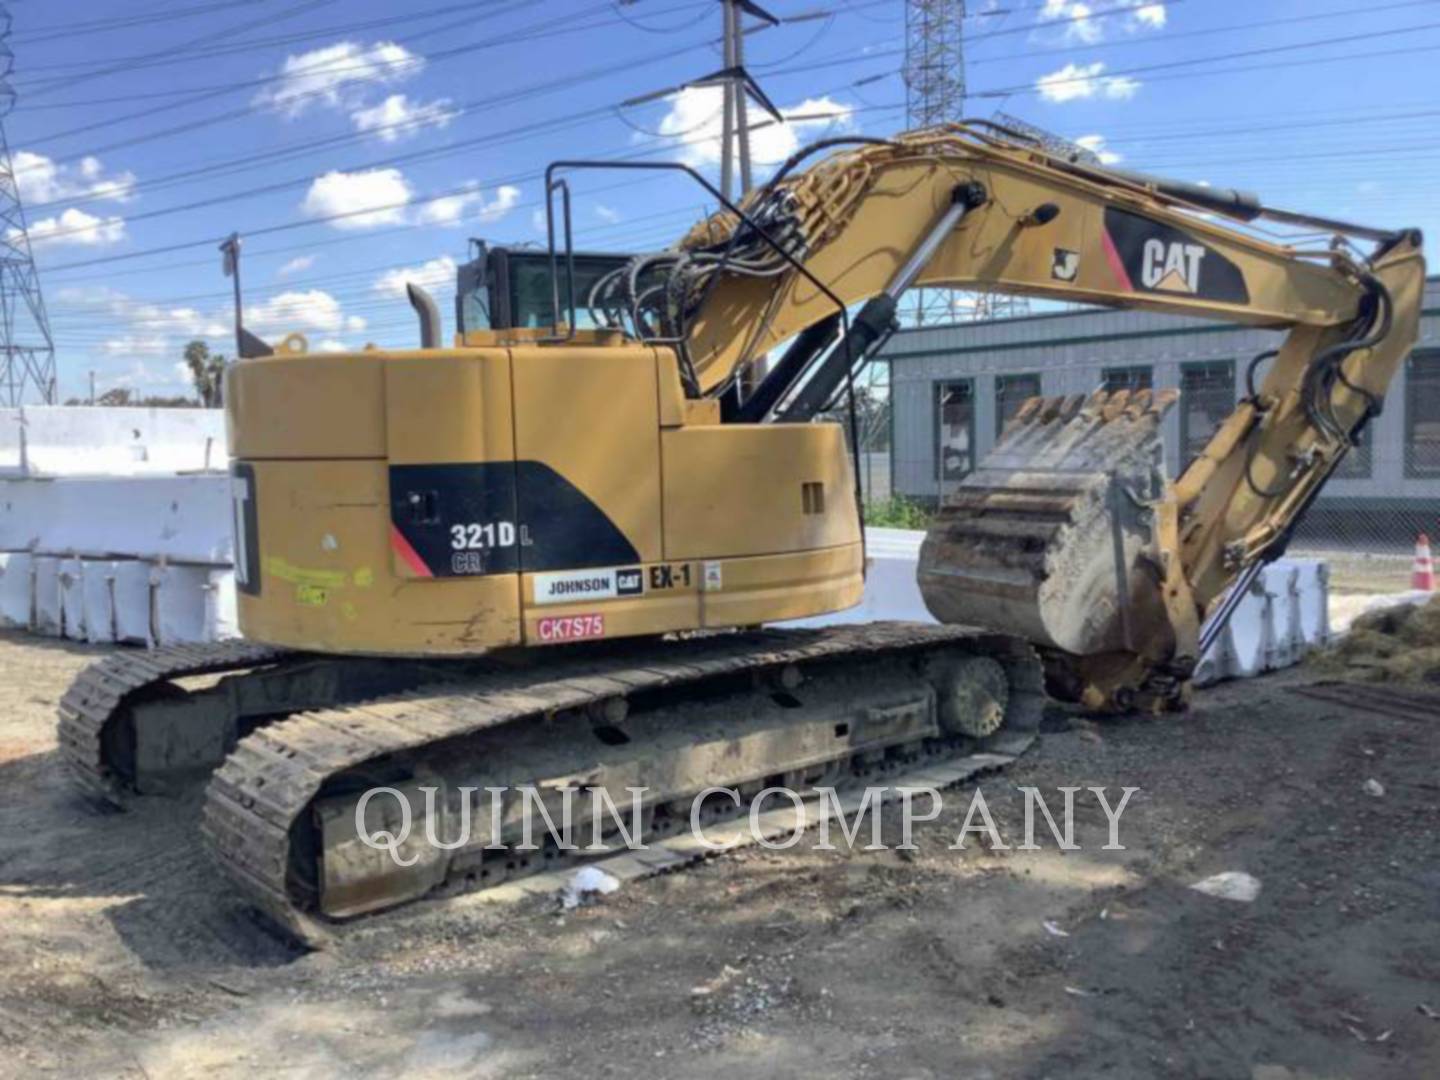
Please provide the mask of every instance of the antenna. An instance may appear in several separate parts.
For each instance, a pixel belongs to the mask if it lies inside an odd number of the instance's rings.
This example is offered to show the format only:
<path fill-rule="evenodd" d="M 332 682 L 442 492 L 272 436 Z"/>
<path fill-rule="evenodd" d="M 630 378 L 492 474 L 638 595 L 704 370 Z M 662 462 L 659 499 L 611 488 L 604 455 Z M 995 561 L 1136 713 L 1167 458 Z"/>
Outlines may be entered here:
<path fill-rule="evenodd" d="M 12 19 L 7 5 L 0 1 L 0 406 L 23 405 L 29 393 L 45 404 L 56 404 L 57 388 L 54 346 L 3 120 L 15 106 L 16 94 L 9 80 L 13 69 L 13 53 L 9 45 Z"/>

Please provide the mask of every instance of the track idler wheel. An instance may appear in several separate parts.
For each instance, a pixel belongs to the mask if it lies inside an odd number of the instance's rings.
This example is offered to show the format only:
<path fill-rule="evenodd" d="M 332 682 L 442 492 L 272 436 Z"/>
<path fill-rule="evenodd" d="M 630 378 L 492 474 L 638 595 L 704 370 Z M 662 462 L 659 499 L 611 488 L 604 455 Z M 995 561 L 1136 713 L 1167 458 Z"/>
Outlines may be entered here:
<path fill-rule="evenodd" d="M 1003 666 L 995 660 L 984 657 L 947 658 L 930 662 L 927 676 L 936 690 L 940 725 L 946 733 L 980 739 L 995 734 L 1003 725 L 1010 698 L 1009 678 Z"/>

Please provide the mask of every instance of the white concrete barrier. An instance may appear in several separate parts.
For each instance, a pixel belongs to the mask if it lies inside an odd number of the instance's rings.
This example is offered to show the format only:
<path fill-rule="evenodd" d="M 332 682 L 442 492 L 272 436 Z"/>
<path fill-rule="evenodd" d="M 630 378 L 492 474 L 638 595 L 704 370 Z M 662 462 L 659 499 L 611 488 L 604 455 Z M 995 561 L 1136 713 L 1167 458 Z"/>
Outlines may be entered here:
<path fill-rule="evenodd" d="M 1306 650 L 1321 647 L 1331 642 L 1332 634 L 1330 613 L 1329 572 L 1328 564 L 1318 559 L 1292 559 L 1297 568 L 1297 600 L 1298 632 Z"/>
<path fill-rule="evenodd" d="M 116 642 L 136 644 L 152 647 L 156 644 L 152 615 L 152 564 L 136 560 L 116 563 L 114 584 L 115 638 Z"/>
<path fill-rule="evenodd" d="M 33 557 L 27 552 L 0 552 L 0 628 L 11 629 L 28 629 L 32 623 L 34 594 L 33 583 Z"/>
<path fill-rule="evenodd" d="M 224 411 L 186 408 L 122 408 L 54 406 L 0 409 L 0 476 L 131 476 L 172 474 L 229 468 Z"/>
<path fill-rule="evenodd" d="M 1196 682 L 1202 686 L 1222 679 L 1246 677 L 1298 663 L 1308 649 L 1329 640 L 1327 565 L 1318 560 L 1280 560 L 1265 569 L 1236 611 L 1229 625 L 1196 668 Z M 866 531 L 868 566 L 866 587 L 860 604 L 843 612 L 777 624 L 784 626 L 821 626 L 883 620 L 934 622 L 921 597 L 916 577 L 919 551 L 924 532 L 870 527 Z"/>
<path fill-rule="evenodd" d="M 235 616 L 233 571 L 208 567 L 172 565 L 154 567 L 150 578 L 153 589 L 153 624 L 156 643 L 162 646 L 181 643 L 207 643 L 238 635 Z"/>
<path fill-rule="evenodd" d="M 33 561 L 33 578 L 34 588 L 32 629 L 41 634 L 60 637 L 63 627 L 60 596 L 59 569 L 60 559 L 52 556 L 36 556 Z"/>
<path fill-rule="evenodd" d="M 59 562 L 58 577 L 62 631 L 64 636 L 72 640 L 87 641 L 84 602 L 84 583 L 81 560 L 77 559 L 69 559 Z"/>
<path fill-rule="evenodd" d="M 119 641 L 150 645 L 210 641 L 235 634 L 230 490 L 223 414 L 215 409 L 0 408 L 0 624 L 97 643 Z"/>
<path fill-rule="evenodd" d="M 232 561 L 231 509 L 228 473 L 190 476 L 98 477 L 43 479 L 0 479 L 0 550 L 21 550 L 101 558 L 125 556 L 227 565 Z"/>
<path fill-rule="evenodd" d="M 867 577 L 865 590 L 860 604 L 844 611 L 807 619 L 789 621 L 778 625 L 803 627 L 848 624 L 887 620 L 934 622 L 921 596 L 916 578 L 919 550 L 925 534 L 919 531 L 871 527 L 866 529 Z"/>
<path fill-rule="evenodd" d="M 87 641 L 94 643 L 109 643 L 115 641 L 115 594 L 114 585 L 117 562 L 102 560 L 82 560 L 82 575 L 83 615 Z"/>
<path fill-rule="evenodd" d="M 1197 670 L 1196 681 L 1199 686 L 1229 678 L 1241 678 L 1298 664 L 1310 650 L 1327 644 L 1331 638 L 1329 611 L 1329 566 L 1319 559 L 1283 559 L 1266 566 Z"/>

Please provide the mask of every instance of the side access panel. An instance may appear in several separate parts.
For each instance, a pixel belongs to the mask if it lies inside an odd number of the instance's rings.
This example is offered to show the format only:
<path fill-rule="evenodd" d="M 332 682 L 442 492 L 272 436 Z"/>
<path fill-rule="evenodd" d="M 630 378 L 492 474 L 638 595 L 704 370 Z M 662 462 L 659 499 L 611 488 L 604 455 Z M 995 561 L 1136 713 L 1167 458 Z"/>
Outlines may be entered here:
<path fill-rule="evenodd" d="M 697 567 L 664 561 L 662 547 L 659 395 L 655 354 L 647 347 L 534 347 L 514 348 L 518 515 L 526 535 L 520 554 L 522 569 L 521 595 L 527 644 L 549 644 L 591 638 L 652 634 L 698 626 Z"/>

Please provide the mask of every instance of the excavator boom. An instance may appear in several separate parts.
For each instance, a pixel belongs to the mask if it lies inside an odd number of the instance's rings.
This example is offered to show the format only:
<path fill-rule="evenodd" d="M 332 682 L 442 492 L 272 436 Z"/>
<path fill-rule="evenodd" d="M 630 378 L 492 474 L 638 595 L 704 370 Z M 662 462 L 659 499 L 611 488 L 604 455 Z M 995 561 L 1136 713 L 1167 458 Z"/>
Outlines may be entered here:
<path fill-rule="evenodd" d="M 938 285 L 1215 319 L 1289 331 L 1281 349 L 1250 364 L 1251 391 L 1176 485 L 1165 484 L 1158 431 L 1175 394 L 1143 392 L 1031 401 L 986 460 L 944 504 L 921 552 L 920 582 L 927 604 L 941 622 L 974 624 L 1023 636 L 1050 651 L 1053 689 L 1098 706 L 1175 702 L 1202 650 L 1202 624 L 1213 634 L 1229 611 L 1219 602 L 1235 582 L 1279 554 L 1306 507 L 1378 410 L 1386 388 L 1416 338 L 1424 272 L 1418 232 L 1382 230 L 1267 208 L 1255 196 L 1083 165 L 974 126 L 954 125 L 883 140 L 864 139 L 799 172 L 800 154 L 744 203 L 695 226 L 678 249 L 642 257 L 631 266 L 666 273 L 665 283 L 640 294 L 603 281 L 590 294 L 600 320 L 678 338 L 695 392 L 720 398 L 728 419 L 806 421 L 829 406 L 893 327 L 897 299 L 907 288 Z M 1243 227 L 1258 218 L 1336 230 L 1328 247 L 1296 248 Z M 793 343 L 743 397 L 735 392 L 758 359 L 787 339 Z M 1368 256 L 1353 247 L 1356 239 L 1378 244 Z M 862 305 L 850 319 L 836 305 Z"/>

